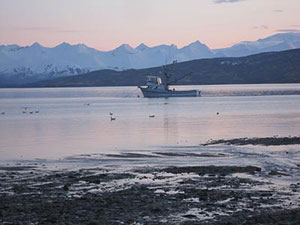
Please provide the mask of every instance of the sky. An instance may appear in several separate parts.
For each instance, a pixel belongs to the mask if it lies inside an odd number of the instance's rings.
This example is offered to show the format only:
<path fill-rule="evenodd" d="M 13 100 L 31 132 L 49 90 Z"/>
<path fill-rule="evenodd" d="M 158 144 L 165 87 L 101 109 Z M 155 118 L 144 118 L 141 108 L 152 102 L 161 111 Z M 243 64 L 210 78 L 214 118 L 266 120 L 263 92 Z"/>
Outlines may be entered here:
<path fill-rule="evenodd" d="M 228 47 L 241 41 L 253 41 L 279 32 L 292 31 L 300 31 L 300 0 L 294 0 L 0 0 L 0 45 L 16 44 L 24 46 L 39 42 L 42 46 L 52 47 L 64 42 L 75 44 L 82 43 L 99 50 L 111 50 L 125 43 L 135 47 L 141 43 L 151 46 L 163 44 L 174 44 L 181 47 L 198 40 L 212 48 L 219 48 Z"/>

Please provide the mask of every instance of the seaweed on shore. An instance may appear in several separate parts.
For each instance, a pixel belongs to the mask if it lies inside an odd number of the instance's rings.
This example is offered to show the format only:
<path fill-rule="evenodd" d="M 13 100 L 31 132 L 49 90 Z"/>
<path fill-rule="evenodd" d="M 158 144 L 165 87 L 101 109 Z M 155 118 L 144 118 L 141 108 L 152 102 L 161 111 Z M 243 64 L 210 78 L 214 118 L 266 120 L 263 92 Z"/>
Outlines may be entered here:
<path fill-rule="evenodd" d="M 237 166 L 196 166 L 192 167 L 169 167 L 161 170 L 164 172 L 177 174 L 180 173 L 195 173 L 201 175 L 209 174 L 220 175 L 226 175 L 234 173 L 246 173 L 253 174 L 261 171 L 261 168 L 252 166 L 239 167 Z"/>
<path fill-rule="evenodd" d="M 29 168 L 24 166 L 22 171 L 20 166 L 16 172 L 8 169 L 0 171 L 0 224 L 124 224 L 220 224 L 299 224 L 299 202 L 291 200 L 300 190 L 300 184 L 296 183 L 289 186 L 289 193 L 274 189 L 260 189 L 267 183 L 254 179 L 261 175 L 261 168 L 252 166 L 193 166 L 160 168 L 156 167 L 138 168 L 134 171 L 110 171 L 100 168 L 72 170 L 73 171 L 63 170 L 52 171 L 39 168 Z M 254 174 L 255 177 L 247 177 L 231 176 L 236 173 Z M 15 179 L 10 179 L 12 174 Z M 165 173 L 169 173 L 164 178 Z M 109 188 L 111 184 L 114 188 Z M 286 200 L 290 196 L 290 200 Z"/>
<path fill-rule="evenodd" d="M 291 145 L 300 144 L 300 137 L 290 137 L 292 136 L 286 137 L 280 137 L 274 136 L 272 137 L 268 137 L 260 138 L 256 137 L 252 138 L 243 138 L 229 139 L 211 140 L 204 144 L 201 144 L 204 146 L 220 144 L 235 145 L 257 145 L 270 146 L 287 145 Z"/>

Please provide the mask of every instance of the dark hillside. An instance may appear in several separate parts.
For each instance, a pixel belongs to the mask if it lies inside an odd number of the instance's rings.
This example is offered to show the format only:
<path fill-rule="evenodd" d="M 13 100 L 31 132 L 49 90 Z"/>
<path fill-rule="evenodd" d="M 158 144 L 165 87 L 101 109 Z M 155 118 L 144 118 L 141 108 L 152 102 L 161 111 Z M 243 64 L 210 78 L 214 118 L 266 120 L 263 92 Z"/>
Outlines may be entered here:
<path fill-rule="evenodd" d="M 244 57 L 226 58 L 204 59 L 190 61 L 176 64 L 174 70 L 175 77 L 180 77 L 184 74 L 192 72 L 192 75 L 184 78 L 177 84 L 186 85 L 217 84 L 230 84 L 273 83 L 300 83 L 300 49 L 286 51 L 265 53 Z M 65 77 L 52 80 L 37 82 L 26 86 L 29 87 L 67 87 L 90 86 L 130 86 L 145 85 L 146 81 L 146 75 L 156 75 L 163 69 L 160 67 L 146 69 L 121 71 L 105 70 L 100 70 L 81 75 Z"/>

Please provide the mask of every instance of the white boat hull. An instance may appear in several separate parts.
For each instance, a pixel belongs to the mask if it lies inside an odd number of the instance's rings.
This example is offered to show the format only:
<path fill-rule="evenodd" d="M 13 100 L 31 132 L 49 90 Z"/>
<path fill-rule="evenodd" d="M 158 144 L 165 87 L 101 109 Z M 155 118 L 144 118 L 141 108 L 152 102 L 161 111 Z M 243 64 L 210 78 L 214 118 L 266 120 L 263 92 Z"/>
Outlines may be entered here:
<path fill-rule="evenodd" d="M 142 87 L 140 87 L 144 97 L 147 98 L 158 98 L 179 97 L 195 97 L 200 96 L 201 92 L 197 90 L 188 90 L 184 91 L 170 90 L 154 89 Z"/>

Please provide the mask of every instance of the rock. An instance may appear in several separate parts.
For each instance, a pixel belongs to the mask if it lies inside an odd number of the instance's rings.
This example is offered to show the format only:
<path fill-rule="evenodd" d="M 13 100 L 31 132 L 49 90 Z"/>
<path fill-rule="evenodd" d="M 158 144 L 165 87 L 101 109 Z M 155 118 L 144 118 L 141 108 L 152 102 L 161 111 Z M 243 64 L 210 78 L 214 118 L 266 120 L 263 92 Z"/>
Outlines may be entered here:
<path fill-rule="evenodd" d="M 188 214 L 181 216 L 188 219 L 195 219 L 198 217 L 196 215 Z"/>
<path fill-rule="evenodd" d="M 63 188 L 64 191 L 68 191 L 69 189 L 68 185 L 64 185 Z"/>

